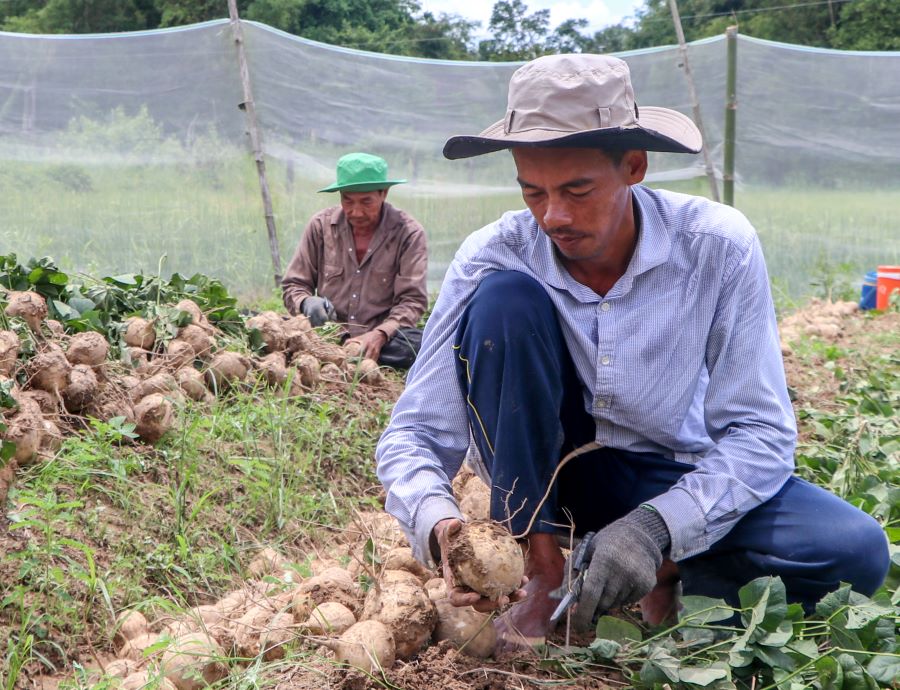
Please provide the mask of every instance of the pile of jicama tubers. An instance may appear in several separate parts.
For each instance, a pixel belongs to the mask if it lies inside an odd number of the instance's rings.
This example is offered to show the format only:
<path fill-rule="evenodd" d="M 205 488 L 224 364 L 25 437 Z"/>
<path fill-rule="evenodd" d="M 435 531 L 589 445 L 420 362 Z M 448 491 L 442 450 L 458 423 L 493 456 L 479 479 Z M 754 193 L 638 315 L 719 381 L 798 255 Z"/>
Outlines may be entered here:
<path fill-rule="evenodd" d="M 115 625 L 117 658 L 103 669 L 105 675 L 123 678 L 122 688 L 139 688 L 156 679 L 162 688 L 167 683 L 178 690 L 193 690 L 225 678 L 230 669 L 260 658 L 267 661 L 283 658 L 289 645 L 309 645 L 333 656 L 333 664 L 379 675 L 397 661 L 414 658 L 429 642 L 447 640 L 464 654 L 484 658 L 492 656 L 497 638 L 490 615 L 450 605 L 444 580 L 415 560 L 393 518 L 378 512 L 361 518 L 372 536 L 365 547 L 358 541 L 346 548 L 351 561 L 343 568 L 335 558 L 312 562 L 313 576 L 302 579 L 295 568 L 270 547 L 259 550 L 248 567 L 246 584 L 212 604 L 198 606 L 177 617 L 165 616 L 151 623 L 137 609 L 120 612 Z M 457 580 L 491 597 L 512 593 L 521 583 L 524 563 L 520 547 L 509 534 L 488 520 L 472 519 L 458 536 L 449 559 Z M 487 486 L 469 474 L 453 483 L 460 503 L 475 493 L 482 511 L 486 509 Z M 372 540 L 377 538 L 376 557 L 372 557 Z"/>
<path fill-rule="evenodd" d="M 83 332 L 68 336 L 59 322 L 48 318 L 47 301 L 36 292 L 10 292 L 6 294 L 6 323 L 28 324 L 17 330 L 0 330 L 0 393 L 7 395 L 6 405 L 0 405 L 0 439 L 16 445 L 13 457 L 0 467 L 0 501 L 4 500 L 17 465 L 52 456 L 60 446 L 64 431 L 78 427 L 87 417 L 107 421 L 118 416 L 135 425 L 135 432 L 144 442 L 155 443 L 175 422 L 174 407 L 184 400 L 209 401 L 224 390 L 261 383 L 295 397 L 315 388 L 321 380 L 337 382 L 358 381 L 373 386 L 385 380 L 375 361 L 360 358 L 356 342 L 344 347 L 322 339 L 303 315 L 285 318 L 274 312 L 265 312 L 247 319 L 246 328 L 259 330 L 266 353 L 257 357 L 219 347 L 226 341 L 193 300 L 183 299 L 174 307 L 190 316 L 171 338 L 159 339 L 153 322 L 137 316 L 129 318 L 123 326 L 120 342 L 111 344 L 100 332 Z M 121 357 L 113 360 L 111 352 L 121 352 Z"/>

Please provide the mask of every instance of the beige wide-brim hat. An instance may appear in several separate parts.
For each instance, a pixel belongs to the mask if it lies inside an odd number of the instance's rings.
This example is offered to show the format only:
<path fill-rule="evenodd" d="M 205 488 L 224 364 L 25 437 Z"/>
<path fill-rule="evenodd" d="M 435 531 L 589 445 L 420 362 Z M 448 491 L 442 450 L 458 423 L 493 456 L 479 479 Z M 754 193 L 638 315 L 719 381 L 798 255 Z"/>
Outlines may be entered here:
<path fill-rule="evenodd" d="M 591 147 L 620 150 L 635 149 L 666 152 L 699 153 L 702 148 L 702 136 L 692 120 L 680 112 L 662 107 L 637 106 L 627 64 L 622 60 L 611 56 L 586 54 L 563 54 L 538 58 L 519 68 L 510 79 L 506 116 L 477 135 L 453 136 L 446 143 L 442 152 L 447 159 L 460 159 L 515 147 Z"/>

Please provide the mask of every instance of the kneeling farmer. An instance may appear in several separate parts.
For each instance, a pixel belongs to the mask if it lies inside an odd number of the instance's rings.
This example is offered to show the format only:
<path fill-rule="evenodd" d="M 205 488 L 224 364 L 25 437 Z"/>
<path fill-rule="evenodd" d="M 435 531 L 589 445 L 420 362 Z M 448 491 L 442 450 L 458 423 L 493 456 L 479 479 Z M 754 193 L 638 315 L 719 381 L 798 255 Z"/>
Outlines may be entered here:
<path fill-rule="evenodd" d="M 740 212 L 702 198 L 644 188 L 648 151 L 699 153 L 701 135 L 689 118 L 673 110 L 637 105 L 625 62 L 596 54 L 541 57 L 517 70 L 510 81 L 506 116 L 477 136 L 456 136 L 445 143 L 444 156 L 454 160 L 510 148 L 527 210 L 509 213 L 469 237 L 455 255 L 426 329 L 422 350 L 377 449 L 378 473 L 387 491 L 387 509 L 400 521 L 421 561 L 442 558 L 448 536 L 463 519 L 449 487 L 473 437 L 483 465 L 477 468 L 492 488 L 491 515 L 527 540 L 525 597 L 496 622 L 506 646 L 543 639 L 557 603 L 549 594 L 562 583 L 564 560 L 554 534 L 572 518 L 578 535 L 593 532 L 582 594 L 575 608 L 575 623 L 587 628 L 596 613 L 640 600 L 645 619 L 656 624 L 672 614 L 678 579 L 685 593 L 721 597 L 736 605 L 738 589 L 757 576 L 781 576 L 790 599 L 809 609 L 843 580 L 868 596 L 883 583 L 889 563 L 886 535 L 874 519 L 835 496 L 793 475 L 796 425 L 786 386 L 775 315 L 762 250 L 754 229 Z M 528 531 L 528 527 L 561 457 L 591 441 L 600 446 L 566 463 Z M 491 604 L 457 588 L 451 601 L 484 609 Z"/>
<path fill-rule="evenodd" d="M 388 188 L 405 180 L 388 180 L 386 162 L 380 157 L 364 153 L 350 153 L 338 160 L 336 182 L 319 192 L 340 192 L 341 204 L 316 213 L 309 222 L 282 281 L 284 303 L 289 313 L 307 315 L 314 326 L 320 326 L 329 320 L 343 323 L 345 337 L 360 344 L 365 356 L 387 366 L 410 367 L 416 356 L 423 333 L 415 326 L 427 307 L 427 252 L 425 231 L 414 218 L 386 202 Z"/>

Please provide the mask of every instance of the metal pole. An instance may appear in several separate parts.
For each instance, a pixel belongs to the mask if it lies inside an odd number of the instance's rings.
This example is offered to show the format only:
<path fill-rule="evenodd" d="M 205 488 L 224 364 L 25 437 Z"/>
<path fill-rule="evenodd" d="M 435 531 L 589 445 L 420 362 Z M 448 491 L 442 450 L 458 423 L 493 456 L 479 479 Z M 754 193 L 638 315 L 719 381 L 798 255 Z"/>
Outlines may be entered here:
<path fill-rule="evenodd" d="M 679 51 L 687 80 L 691 99 L 694 119 L 703 139 L 703 153 L 706 172 L 710 186 L 711 196 L 714 201 L 719 201 L 718 187 L 713 164 L 706 141 L 707 141 L 702 121 L 699 101 L 689 63 L 685 38 L 677 5 L 677 0 L 668 0 L 679 45 Z"/>
<path fill-rule="evenodd" d="M 734 173 L 736 130 L 736 115 L 737 107 L 736 84 L 737 40 L 738 26 L 731 26 L 726 29 L 727 57 L 726 105 L 725 116 L 724 149 L 723 190 L 724 203 L 734 207 Z"/>
<path fill-rule="evenodd" d="M 271 197 L 267 177 L 261 139 L 257 121 L 244 45 L 243 32 L 235 0 L 228 0 L 229 12 L 234 39 L 237 49 L 244 100 L 239 106 L 247 114 L 249 136 L 258 174 L 274 274 L 276 288 L 281 288 L 281 262 Z"/>

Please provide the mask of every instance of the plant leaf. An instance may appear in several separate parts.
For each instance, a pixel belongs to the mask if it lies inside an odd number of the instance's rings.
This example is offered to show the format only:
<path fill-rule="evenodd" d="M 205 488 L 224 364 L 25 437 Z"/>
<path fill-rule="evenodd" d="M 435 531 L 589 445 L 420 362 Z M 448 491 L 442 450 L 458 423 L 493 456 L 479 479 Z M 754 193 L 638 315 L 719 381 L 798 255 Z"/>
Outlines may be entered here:
<path fill-rule="evenodd" d="M 610 616 L 603 616 L 597 621 L 596 632 L 596 638 L 610 640 L 624 644 L 631 642 L 640 642 L 642 639 L 642 634 L 638 627 L 626 621 Z"/>

